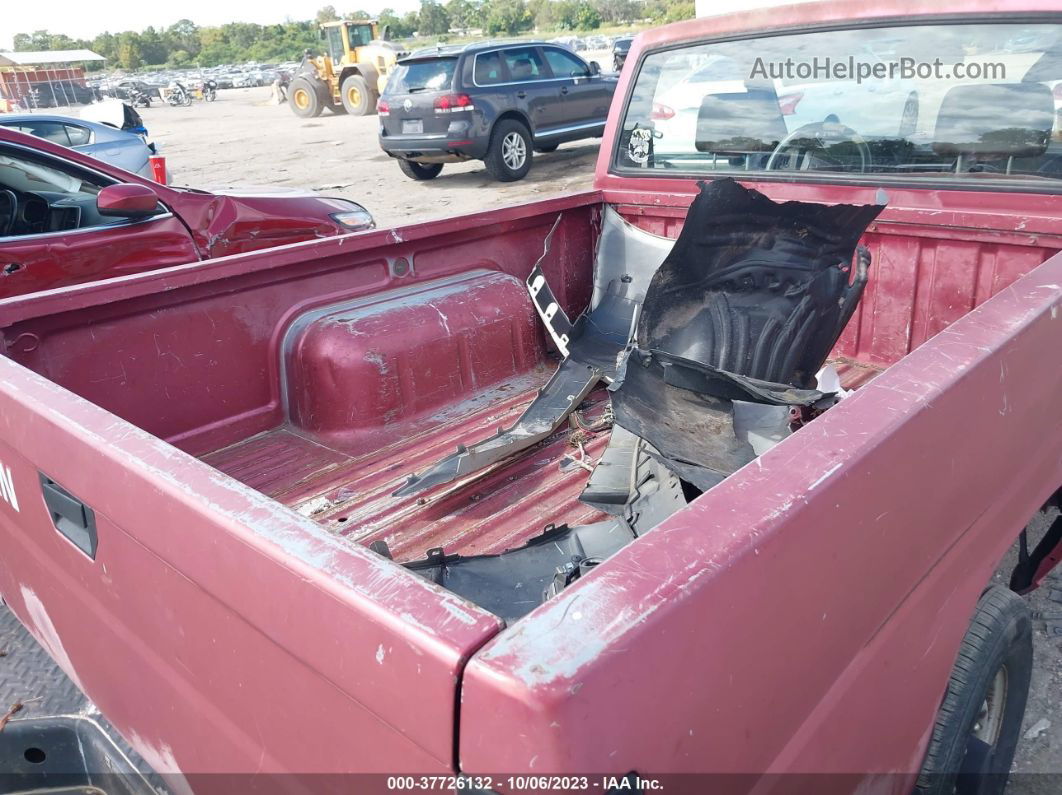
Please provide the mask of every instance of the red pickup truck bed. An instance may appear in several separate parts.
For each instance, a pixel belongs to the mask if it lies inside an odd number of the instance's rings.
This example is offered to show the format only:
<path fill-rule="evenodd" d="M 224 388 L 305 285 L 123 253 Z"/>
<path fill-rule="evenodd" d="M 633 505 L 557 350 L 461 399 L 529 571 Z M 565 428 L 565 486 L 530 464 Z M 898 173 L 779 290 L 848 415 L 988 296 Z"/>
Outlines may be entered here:
<path fill-rule="evenodd" d="M 694 178 L 611 168 L 623 107 L 613 107 L 594 191 L 471 216 L 300 244 L 4 301 L 0 307 L 1 593 L 14 612 L 148 762 L 171 773 L 409 772 L 522 774 L 548 772 L 851 773 L 851 790 L 876 772 L 902 774 L 865 782 L 865 791 L 905 792 L 920 768 L 956 655 L 984 587 L 1028 520 L 1062 484 L 1062 344 L 1062 206 L 1058 192 L 983 190 L 976 176 L 940 188 L 892 179 L 888 205 L 861 239 L 873 255 L 867 291 L 832 353 L 854 392 L 510 625 L 367 547 L 382 540 L 400 563 L 442 546 L 447 553 L 499 551 L 541 533 L 546 523 L 594 518 L 575 498 L 586 478 L 560 463 L 570 447 L 565 429 L 509 463 L 405 499 L 390 496 L 413 471 L 507 422 L 554 369 L 555 359 L 522 287 L 559 216 L 544 274 L 560 306 L 574 318 L 591 300 L 593 258 L 608 204 L 640 229 L 676 238 L 697 188 Z M 674 42 L 822 21 L 925 14 L 923 5 L 798 7 L 695 22 L 639 39 L 628 63 Z M 768 178 L 742 181 L 780 201 L 878 205 L 878 186 L 871 180 Z M 93 511 L 98 544 L 90 556 L 61 531 L 40 496 L 56 483 Z M 973 2 L 974 10 L 996 14 L 997 4 Z"/>

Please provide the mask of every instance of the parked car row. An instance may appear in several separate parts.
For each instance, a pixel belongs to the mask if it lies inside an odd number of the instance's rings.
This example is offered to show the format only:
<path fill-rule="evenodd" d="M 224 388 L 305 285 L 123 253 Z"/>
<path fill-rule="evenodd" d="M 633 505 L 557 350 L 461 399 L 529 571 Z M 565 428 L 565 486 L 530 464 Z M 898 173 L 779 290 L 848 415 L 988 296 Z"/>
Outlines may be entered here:
<path fill-rule="evenodd" d="M 130 101 L 138 94 L 147 98 L 147 103 L 161 100 L 161 91 L 175 81 L 191 88 L 213 80 L 217 89 L 244 88 L 271 85 L 275 80 L 288 78 L 298 64 L 293 62 L 280 64 L 265 64 L 227 65 L 198 69 L 171 69 L 155 72 L 123 76 L 113 76 L 88 82 L 88 90 L 103 95 Z"/>

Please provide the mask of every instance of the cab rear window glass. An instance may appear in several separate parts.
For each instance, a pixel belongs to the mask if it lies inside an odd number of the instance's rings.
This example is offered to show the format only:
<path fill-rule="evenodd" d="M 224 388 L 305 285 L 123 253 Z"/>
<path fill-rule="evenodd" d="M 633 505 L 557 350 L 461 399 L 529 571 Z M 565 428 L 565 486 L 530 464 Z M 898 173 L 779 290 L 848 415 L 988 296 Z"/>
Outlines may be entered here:
<path fill-rule="evenodd" d="M 448 90 L 452 85 L 457 58 L 433 58 L 428 60 L 411 61 L 398 64 L 388 81 L 385 93 L 394 94 L 415 93 L 425 91 L 433 91 Z"/>
<path fill-rule="evenodd" d="M 643 61 L 625 113 L 616 161 L 617 167 L 703 173 L 756 173 L 787 177 L 814 174 L 879 181 L 925 179 L 1058 188 L 1062 170 L 1062 24 L 942 24 L 815 32 L 693 45 L 649 54 Z"/>

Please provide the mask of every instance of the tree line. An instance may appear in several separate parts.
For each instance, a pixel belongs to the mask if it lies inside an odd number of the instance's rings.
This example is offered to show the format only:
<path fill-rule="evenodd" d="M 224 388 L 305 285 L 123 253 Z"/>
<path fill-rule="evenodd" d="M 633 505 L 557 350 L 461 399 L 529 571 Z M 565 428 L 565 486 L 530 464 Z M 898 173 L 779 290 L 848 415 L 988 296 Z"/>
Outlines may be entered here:
<path fill-rule="evenodd" d="M 187 67 L 252 62 L 273 62 L 297 59 L 305 50 L 320 51 L 318 23 L 342 19 L 371 19 L 370 14 L 359 9 L 342 15 L 331 5 L 318 10 L 315 20 L 293 21 L 270 25 L 236 22 L 218 26 L 199 26 L 186 18 L 166 28 L 149 27 L 141 31 L 105 32 L 92 39 L 76 39 L 44 30 L 14 35 L 15 51 L 88 48 L 108 59 L 105 66 L 132 70 L 152 66 Z M 513 35 L 535 31 L 541 33 L 571 31 L 586 32 L 607 26 L 641 23 L 664 23 L 694 17 L 693 0 L 450 0 L 444 3 L 422 0 L 420 9 L 400 16 L 391 9 L 383 9 L 376 17 L 381 25 L 386 25 L 393 40 L 425 35 L 435 40 L 477 29 L 489 35 Z M 91 62 L 88 69 L 102 69 L 105 65 Z"/>

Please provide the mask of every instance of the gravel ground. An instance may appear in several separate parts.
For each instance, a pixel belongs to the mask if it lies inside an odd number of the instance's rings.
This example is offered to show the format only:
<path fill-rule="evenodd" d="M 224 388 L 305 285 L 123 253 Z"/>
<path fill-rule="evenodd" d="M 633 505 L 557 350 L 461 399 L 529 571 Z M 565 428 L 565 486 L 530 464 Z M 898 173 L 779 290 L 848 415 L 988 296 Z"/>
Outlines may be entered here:
<path fill-rule="evenodd" d="M 436 180 L 419 183 L 408 180 L 378 146 L 376 116 L 356 118 L 325 113 L 317 119 L 297 119 L 286 105 L 271 105 L 269 88 L 223 90 L 215 103 L 196 102 L 189 108 L 154 107 L 140 111 L 155 140 L 161 144 L 175 184 L 204 188 L 237 185 L 278 185 L 307 188 L 356 200 L 370 210 L 381 227 L 484 210 L 591 188 L 599 140 L 580 141 L 562 145 L 554 154 L 536 154 L 530 176 L 517 183 L 501 184 L 489 179 L 480 161 L 447 166 Z M 1028 599 L 1035 616 L 1035 671 L 1009 795 L 1056 795 L 1062 791 L 1062 574 L 1056 574 Z M 1010 566 L 1004 565 L 996 578 L 1005 583 Z M 604 64 L 603 54 L 588 54 Z"/>
<path fill-rule="evenodd" d="M 287 106 L 270 104 L 270 88 L 221 90 L 215 103 L 196 102 L 188 108 L 154 107 L 140 111 L 153 138 L 160 143 L 175 184 L 205 188 L 235 185 L 276 185 L 311 188 L 330 195 L 350 198 L 364 205 L 383 227 L 483 210 L 589 189 L 600 142 L 599 138 L 568 143 L 548 154 L 535 153 L 532 169 L 526 178 L 516 183 L 497 183 L 488 176 L 481 161 L 446 165 L 437 179 L 418 183 L 402 175 L 395 161 L 382 152 L 377 141 L 377 116 L 351 117 L 324 112 L 319 118 L 298 119 Z"/>

